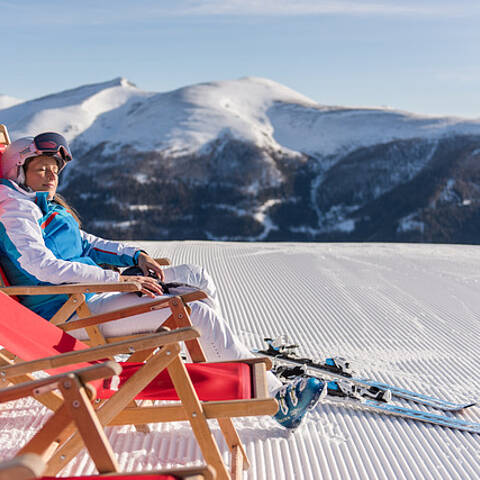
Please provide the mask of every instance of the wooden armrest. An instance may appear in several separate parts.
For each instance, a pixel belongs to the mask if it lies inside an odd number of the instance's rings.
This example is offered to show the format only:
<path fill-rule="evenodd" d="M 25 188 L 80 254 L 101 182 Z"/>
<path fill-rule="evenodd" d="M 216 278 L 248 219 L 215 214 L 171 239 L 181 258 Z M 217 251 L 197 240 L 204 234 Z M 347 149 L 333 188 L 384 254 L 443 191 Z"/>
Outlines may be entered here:
<path fill-rule="evenodd" d="M 153 300 L 150 302 L 116 310 L 102 314 L 71 321 L 56 325 L 64 331 L 69 331 L 98 325 L 123 318 L 125 318 L 155 310 L 169 307 L 169 303 L 172 298 L 180 298 L 183 303 L 199 300 L 207 297 L 206 293 L 200 290 L 176 297 L 161 297 L 157 300 Z"/>
<path fill-rule="evenodd" d="M 56 388 L 59 383 L 75 375 L 85 384 L 89 382 L 103 378 L 109 378 L 115 375 L 119 375 L 123 368 L 117 363 L 113 361 L 107 361 L 105 362 L 69 372 L 51 376 L 41 379 L 23 383 L 4 389 L 0 390 L 0 402 L 5 402 L 14 400 L 31 395 L 37 395 Z"/>
<path fill-rule="evenodd" d="M 250 365 L 254 365 L 260 363 L 264 363 L 265 365 L 266 370 L 271 370 L 271 369 L 273 365 L 272 360 L 268 357 L 256 357 L 252 358 L 249 358 L 233 360 L 229 360 L 221 361 L 221 363 L 246 363 Z"/>
<path fill-rule="evenodd" d="M 0 377 L 6 379 L 42 370 L 52 369 L 79 363 L 105 359 L 105 358 L 124 353 L 132 353 L 136 351 L 141 351 L 179 342 L 194 339 L 200 336 L 199 330 L 193 327 L 187 327 L 168 332 L 157 333 L 143 336 L 142 337 L 90 348 L 84 350 L 64 353 L 58 355 L 1 367 L 0 372 Z"/>
<path fill-rule="evenodd" d="M 42 286 L 13 286 L 0 288 L 0 291 L 8 295 L 42 295 L 65 294 L 88 293 L 117 292 L 133 292 L 140 291 L 141 287 L 140 283 L 133 281 L 127 282 L 99 283 L 78 283 Z"/>

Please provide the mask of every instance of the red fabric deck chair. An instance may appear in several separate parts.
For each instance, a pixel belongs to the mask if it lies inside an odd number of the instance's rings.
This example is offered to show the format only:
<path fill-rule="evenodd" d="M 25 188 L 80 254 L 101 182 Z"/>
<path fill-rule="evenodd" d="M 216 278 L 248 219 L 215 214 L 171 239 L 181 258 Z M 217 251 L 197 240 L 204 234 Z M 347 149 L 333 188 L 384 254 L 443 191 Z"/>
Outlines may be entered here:
<path fill-rule="evenodd" d="M 0 402 L 12 401 L 27 396 L 36 396 L 39 391 L 55 389 L 60 392 L 63 398 L 62 406 L 50 417 L 41 432 L 33 437 L 22 449 L 20 454 L 13 460 L 0 464 L 0 480 L 25 480 L 33 478 L 51 479 L 55 477 L 42 477 L 52 451 L 52 447 L 63 434 L 70 423 L 74 424 L 98 471 L 102 473 L 114 473 L 108 479 L 167 480 L 190 479 L 188 480 L 211 479 L 215 477 L 213 469 L 209 467 L 198 469 L 187 469 L 165 472 L 155 472 L 127 474 L 121 474 L 113 452 L 91 403 L 95 396 L 95 388 L 93 384 L 101 385 L 100 379 L 108 378 L 121 372 L 120 365 L 112 361 L 53 376 L 0 390 Z M 77 480 L 106 478 L 101 475 L 76 477 Z"/>
<path fill-rule="evenodd" d="M 85 297 L 85 293 L 99 293 L 108 291 L 131 292 L 139 290 L 139 285 L 135 282 L 126 282 L 102 284 L 70 284 L 46 286 L 10 286 L 9 280 L 0 265 L 0 285 L 0 289 L 18 301 L 17 295 L 62 294 L 68 295 L 68 301 L 59 310 L 50 321 L 55 324 L 65 325 L 64 323 L 75 310 L 80 318 L 87 318 L 91 316 Z M 202 299 L 206 296 L 203 292 L 197 291 L 181 297 L 181 304 L 174 305 L 171 301 L 167 304 L 161 301 L 156 300 L 142 306 L 132 307 L 117 311 L 114 315 L 108 315 L 109 321 L 142 313 L 157 308 L 169 308 L 179 316 L 188 316 L 188 302 Z M 138 337 L 138 335 L 122 337 L 105 338 L 97 325 L 90 323 L 84 327 L 90 339 L 85 341 L 88 345 L 100 345 L 133 337 Z M 0 164 L 3 153 L 10 141 L 7 129 L 4 125 L 0 125 Z M 150 352 L 142 352 L 131 356 L 131 361 L 143 361 L 149 356 Z M 190 342 L 189 349 L 194 352 L 199 352 L 198 359 L 202 354 L 197 340 Z M 13 355 L 3 348 L 1 357 L 13 359 Z M 56 406 L 56 400 L 49 395 L 45 397 L 44 402 L 53 401 L 53 405 L 46 405 L 52 407 Z M 155 259 L 162 265 L 170 265 L 170 260 L 165 258 Z M 136 425 L 136 429 L 147 433 L 149 428 L 145 425 Z M 24 380 L 29 379 L 25 376 Z"/>
<path fill-rule="evenodd" d="M 157 422 L 189 420 L 205 460 L 214 467 L 219 479 L 241 478 L 241 469 L 248 467 L 248 461 L 242 445 L 231 419 L 236 416 L 274 415 L 278 407 L 276 401 L 269 397 L 266 386 L 265 369 L 271 365 L 264 359 L 236 362 L 190 364 L 185 366 L 180 359 L 178 342 L 198 338 L 198 332 L 191 327 L 91 348 L 40 317 L 0 292 L 0 344 L 26 363 L 0 367 L 0 383 L 9 381 L 33 371 L 44 370 L 50 373 L 56 373 L 90 365 L 94 362 L 113 355 L 161 347 L 144 363 L 121 363 L 123 370 L 117 392 L 107 382 L 98 389 L 98 397 L 106 400 L 97 411 L 102 425 L 142 424 Z M 49 463 L 47 474 L 55 474 L 82 448 L 78 436 L 74 436 L 60 446 Z M 232 478 L 223 462 L 219 448 L 208 426 L 208 418 L 217 418 L 232 455 Z M 181 400 L 171 405 L 156 407 L 128 407 L 133 399 Z"/>

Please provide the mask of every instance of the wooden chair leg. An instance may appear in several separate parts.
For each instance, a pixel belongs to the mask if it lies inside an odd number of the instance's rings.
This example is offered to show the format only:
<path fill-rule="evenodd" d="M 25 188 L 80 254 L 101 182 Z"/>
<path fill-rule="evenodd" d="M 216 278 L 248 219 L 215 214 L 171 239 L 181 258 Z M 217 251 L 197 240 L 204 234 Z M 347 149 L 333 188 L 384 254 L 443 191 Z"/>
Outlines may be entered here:
<path fill-rule="evenodd" d="M 169 301 L 169 305 L 172 312 L 172 319 L 169 323 L 169 327 L 172 324 L 174 328 L 187 327 L 193 326 L 192 325 L 189 314 L 185 305 L 180 297 L 172 297 Z M 186 345 L 191 358 L 193 362 L 205 362 L 207 359 L 198 339 L 198 338 L 185 342 Z"/>
<path fill-rule="evenodd" d="M 62 393 L 65 400 L 65 404 L 71 417 L 74 421 L 77 428 L 91 457 L 100 473 L 118 472 L 119 468 L 114 455 L 113 451 L 93 408 L 88 397 L 87 393 L 77 378 L 73 378 L 70 385 L 65 382 L 60 387 Z"/>
<path fill-rule="evenodd" d="M 232 455 L 232 470 L 236 461 L 239 465 L 234 467 L 239 470 L 239 474 L 243 475 L 242 471 L 248 469 L 250 465 L 243 445 L 241 441 L 231 418 L 219 418 L 218 422 L 230 451 Z"/>
<path fill-rule="evenodd" d="M 168 367 L 169 374 L 173 383 L 192 428 L 205 460 L 210 465 L 215 469 L 219 480 L 229 480 L 230 476 L 223 461 L 219 448 L 208 425 L 205 413 L 196 393 L 193 384 L 181 359 L 178 356 Z"/>
<path fill-rule="evenodd" d="M 243 480 L 243 470 L 246 468 L 243 462 L 243 454 L 240 448 L 237 446 L 232 450 L 231 455 L 232 455 L 231 476 L 232 480 Z"/>
<path fill-rule="evenodd" d="M 135 424 L 134 426 L 137 432 L 147 434 L 151 432 L 151 430 L 148 424 Z M 128 407 L 133 408 L 139 407 L 138 406 L 138 404 L 136 400 L 132 400 L 128 405 Z"/>
<path fill-rule="evenodd" d="M 176 356 L 178 357 L 180 350 L 179 346 L 172 344 L 161 348 L 147 364 L 128 379 L 119 391 L 116 392 L 112 397 L 101 404 L 97 411 L 97 415 L 102 426 L 107 425 L 120 413 L 128 406 L 132 399 L 152 381 L 156 376 L 160 372 L 168 366 Z M 70 462 L 72 458 L 78 454 L 82 447 L 82 441 L 78 434 L 74 434 L 69 440 L 59 447 L 55 453 L 49 461 L 45 475 L 55 475 Z M 131 423 L 134 424 L 135 420 L 133 417 Z"/>
<path fill-rule="evenodd" d="M 72 375 L 57 386 L 62 392 L 64 400 L 62 407 L 56 411 L 36 434 L 20 451 L 19 455 L 30 454 L 39 455 L 42 459 L 48 462 L 58 448 L 65 444 L 74 433 L 78 431 L 90 455 L 100 473 L 118 472 L 119 468 L 113 452 L 91 403 L 88 393 L 78 378 Z"/>
<path fill-rule="evenodd" d="M 163 258 L 155 258 L 155 261 L 161 265 L 166 266 L 167 266 L 171 265 L 171 261 L 170 258 L 166 257 L 161 257 Z"/>
<path fill-rule="evenodd" d="M 93 346 L 108 344 L 104 336 L 100 330 L 98 326 L 92 326 L 90 327 L 86 327 L 85 329 L 90 339 L 90 345 Z M 83 302 L 77 309 L 77 314 L 79 318 L 84 318 L 92 316 L 92 314 L 86 302 Z"/>
<path fill-rule="evenodd" d="M 19 454 L 32 453 L 39 455 L 46 461 L 53 455 L 56 448 L 72 434 L 74 430 L 74 426 L 67 406 L 64 405 L 56 411 L 29 442 L 20 450 Z"/>
<path fill-rule="evenodd" d="M 93 346 L 106 344 L 108 343 L 104 336 L 100 330 L 97 326 L 85 327 L 85 329 L 90 339 L 89 345 Z M 91 316 L 91 312 L 87 304 L 84 302 L 79 305 L 77 309 L 77 313 L 80 318 L 85 318 Z M 144 433 L 150 433 L 151 430 L 148 425 L 144 424 L 138 424 L 140 425 L 135 425 L 135 429 L 139 432 Z M 145 361 L 148 356 L 141 356 L 142 352 L 138 352 L 137 357 L 131 356 L 128 360 L 133 362 L 136 361 Z M 136 401 L 132 400 L 129 405 L 131 407 L 136 407 L 137 405 Z"/>
<path fill-rule="evenodd" d="M 62 323 L 68 320 L 73 313 L 85 302 L 85 294 L 71 294 L 69 298 L 50 320 L 51 323 L 55 325 Z"/>

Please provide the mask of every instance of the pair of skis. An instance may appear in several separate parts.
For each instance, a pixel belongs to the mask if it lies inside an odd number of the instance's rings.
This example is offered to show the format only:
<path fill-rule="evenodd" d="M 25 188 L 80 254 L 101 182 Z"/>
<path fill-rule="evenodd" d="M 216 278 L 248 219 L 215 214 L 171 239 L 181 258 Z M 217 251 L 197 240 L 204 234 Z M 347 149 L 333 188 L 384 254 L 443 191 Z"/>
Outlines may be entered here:
<path fill-rule="evenodd" d="M 401 406 L 390 402 L 391 397 L 407 400 L 445 412 L 457 412 L 476 405 L 476 402 L 455 403 L 373 380 L 354 376 L 351 371 L 349 363 L 341 359 L 329 359 L 325 362 L 316 362 L 308 358 L 301 358 L 295 355 L 296 345 L 277 345 L 277 342 L 271 339 L 265 339 L 268 345 L 267 349 L 255 351 L 259 355 L 271 357 L 274 361 L 274 368 L 279 375 L 287 379 L 292 376 L 301 375 L 311 376 L 326 380 L 333 380 L 338 386 L 336 390 L 329 389 L 328 401 L 337 404 L 350 406 L 383 414 L 392 415 L 474 433 L 480 434 L 480 423 L 471 422 L 451 416 Z"/>

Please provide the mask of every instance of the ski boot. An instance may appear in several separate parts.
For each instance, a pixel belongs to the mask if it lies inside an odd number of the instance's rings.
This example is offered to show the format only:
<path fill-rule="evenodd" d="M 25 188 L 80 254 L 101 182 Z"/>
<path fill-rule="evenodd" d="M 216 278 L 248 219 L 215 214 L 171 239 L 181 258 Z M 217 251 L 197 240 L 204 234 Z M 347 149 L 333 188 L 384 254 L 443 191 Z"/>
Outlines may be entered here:
<path fill-rule="evenodd" d="M 294 429 L 298 427 L 308 410 L 314 408 L 321 397 L 326 395 L 326 383 L 318 379 L 311 377 L 299 377 L 291 382 L 286 384 L 280 388 L 275 395 L 275 399 L 279 402 L 279 410 L 273 417 L 283 426 L 288 429 Z"/>

